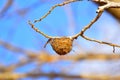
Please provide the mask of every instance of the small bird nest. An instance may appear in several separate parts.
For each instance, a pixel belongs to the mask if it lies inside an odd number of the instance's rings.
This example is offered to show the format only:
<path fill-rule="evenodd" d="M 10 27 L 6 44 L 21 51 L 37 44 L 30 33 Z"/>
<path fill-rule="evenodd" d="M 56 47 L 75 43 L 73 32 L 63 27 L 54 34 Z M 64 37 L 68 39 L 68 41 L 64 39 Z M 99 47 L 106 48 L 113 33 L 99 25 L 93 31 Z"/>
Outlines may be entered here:
<path fill-rule="evenodd" d="M 78 35 L 73 36 L 71 37 L 72 36 L 66 37 L 55 37 L 49 36 L 45 34 L 36 28 L 35 28 L 33 24 L 29 21 L 29 23 L 33 29 L 37 32 L 41 34 L 47 38 L 48 38 L 48 40 L 44 47 L 46 47 L 47 44 L 50 43 L 53 49 L 56 53 L 60 55 L 64 55 L 70 52 L 71 51 L 73 46 L 72 47 L 73 41 L 73 40 L 77 38 Z"/>
<path fill-rule="evenodd" d="M 96 12 L 98 13 L 96 17 L 86 26 L 78 33 L 76 35 L 67 37 L 55 37 L 49 36 L 45 34 L 38 29 L 34 27 L 34 26 L 30 21 L 28 22 L 35 31 L 41 34 L 45 37 L 49 39 L 48 40 L 46 44 L 45 45 L 46 47 L 47 43 L 50 43 L 53 49 L 56 53 L 60 55 L 64 55 L 68 53 L 72 50 L 72 46 L 74 39 L 76 39 L 80 36 L 87 40 L 95 42 L 102 44 L 105 44 L 113 47 L 113 54 L 115 51 L 115 47 L 119 47 L 120 49 L 120 45 L 115 44 L 107 42 L 101 41 L 95 39 L 89 38 L 88 37 L 84 35 L 85 31 L 89 29 L 100 17 L 104 11 L 106 9 L 111 7 L 115 7 L 113 6 L 107 5 L 112 3 L 108 3 L 106 0 L 105 4 L 106 2 L 107 4 L 98 8 Z M 55 8 L 59 6 L 63 6 L 70 3 L 78 1 L 82 1 L 80 0 L 68 0 L 64 2 L 63 3 L 57 4 L 51 7 L 49 11 L 43 16 L 39 19 L 34 21 L 34 22 L 38 22 L 42 20 L 48 16 Z M 115 3 L 116 5 L 118 4 L 116 3 Z M 96 0 L 98 1 L 100 0 Z"/>
<path fill-rule="evenodd" d="M 49 42 L 51 45 L 53 49 L 56 53 L 60 55 L 64 55 L 68 53 L 72 50 L 72 46 L 73 40 L 71 38 L 67 37 L 61 37 L 59 38 L 53 38 L 49 40 Z"/>

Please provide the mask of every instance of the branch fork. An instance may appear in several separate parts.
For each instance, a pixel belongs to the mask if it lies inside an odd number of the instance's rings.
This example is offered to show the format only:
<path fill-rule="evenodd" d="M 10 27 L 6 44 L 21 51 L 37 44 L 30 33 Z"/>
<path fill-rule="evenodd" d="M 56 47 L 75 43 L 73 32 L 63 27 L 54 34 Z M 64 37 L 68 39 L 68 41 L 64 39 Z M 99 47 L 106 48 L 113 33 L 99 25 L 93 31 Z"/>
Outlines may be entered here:
<path fill-rule="evenodd" d="M 113 54 L 115 51 L 115 47 L 119 47 L 120 49 L 120 45 L 115 44 L 107 42 L 101 41 L 95 39 L 89 38 L 83 34 L 87 31 L 85 30 L 87 30 L 100 18 L 105 9 L 112 8 L 120 8 L 120 3 L 112 2 L 111 2 L 107 0 L 92 0 L 95 2 L 101 2 L 103 3 L 104 1 L 105 5 L 101 6 L 99 6 L 97 10 L 96 9 L 97 14 L 95 18 L 86 26 L 78 33 L 76 35 L 70 36 L 60 37 L 56 37 L 50 36 L 46 34 L 39 30 L 40 29 L 35 28 L 34 24 L 29 21 L 28 22 L 28 23 L 34 30 L 42 35 L 47 38 L 48 38 L 48 40 L 45 45 L 44 47 L 46 47 L 47 44 L 50 43 L 54 51 L 60 55 L 64 55 L 68 53 L 72 50 L 72 44 L 74 40 L 75 39 L 76 39 L 80 36 L 85 39 L 90 41 L 95 42 L 102 44 L 105 44 L 113 47 Z M 57 4 L 52 7 L 51 8 L 46 14 L 39 19 L 34 21 L 35 22 L 39 22 L 41 21 L 49 15 L 55 8 L 59 6 L 63 6 L 70 3 L 79 1 L 81 0 L 68 0 L 60 4 Z"/>

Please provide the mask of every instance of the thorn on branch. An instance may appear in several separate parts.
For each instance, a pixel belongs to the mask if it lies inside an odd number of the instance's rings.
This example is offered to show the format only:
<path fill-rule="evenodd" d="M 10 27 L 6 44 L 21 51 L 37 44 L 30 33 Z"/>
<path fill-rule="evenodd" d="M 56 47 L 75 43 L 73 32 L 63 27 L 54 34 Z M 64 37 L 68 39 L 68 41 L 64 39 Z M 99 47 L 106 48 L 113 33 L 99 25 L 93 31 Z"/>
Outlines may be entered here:
<path fill-rule="evenodd" d="M 51 40 L 51 38 L 49 39 L 48 40 L 44 46 L 45 49 L 47 45 Z"/>
<path fill-rule="evenodd" d="M 115 53 L 115 46 L 113 46 L 113 53 Z"/>

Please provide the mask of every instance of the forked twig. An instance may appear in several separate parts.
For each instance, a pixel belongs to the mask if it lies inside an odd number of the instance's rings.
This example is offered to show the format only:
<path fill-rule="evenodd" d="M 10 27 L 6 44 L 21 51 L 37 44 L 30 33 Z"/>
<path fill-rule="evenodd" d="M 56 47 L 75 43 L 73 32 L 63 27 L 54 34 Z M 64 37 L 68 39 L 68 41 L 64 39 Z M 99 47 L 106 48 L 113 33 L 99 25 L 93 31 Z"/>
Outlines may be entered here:
<path fill-rule="evenodd" d="M 68 0 L 62 3 L 58 4 L 57 4 L 51 7 L 51 9 L 43 16 L 39 19 L 34 21 L 34 22 L 38 22 L 42 20 L 48 16 L 55 8 L 59 6 L 63 6 L 70 3 L 78 1 L 82 1 L 80 0 Z"/>
<path fill-rule="evenodd" d="M 58 4 L 57 4 L 51 7 L 51 9 L 44 15 L 39 19 L 38 20 L 34 20 L 34 22 L 38 22 L 42 20 L 48 16 L 55 8 L 59 6 L 63 6 L 70 3 L 78 1 L 83 1 L 81 0 L 68 0 L 62 3 Z M 45 37 L 50 39 L 51 38 L 58 38 L 60 37 L 55 37 L 49 36 L 42 32 L 37 28 L 35 28 L 34 24 L 32 24 L 29 20 L 28 23 L 35 31 L 39 33 Z"/>
<path fill-rule="evenodd" d="M 77 39 L 77 37 L 82 36 L 83 36 L 83 35 L 87 29 L 88 29 L 98 20 L 101 15 L 102 15 L 103 11 L 102 11 L 100 12 L 99 12 L 95 18 L 86 26 L 77 34 L 73 36 L 72 37 L 72 38 Z"/>
<path fill-rule="evenodd" d="M 113 52 L 115 52 L 115 47 L 119 47 L 120 49 L 120 45 L 115 44 L 111 43 L 98 40 L 90 38 L 88 38 L 88 37 L 84 35 L 85 31 L 89 29 L 100 17 L 102 14 L 104 10 L 105 8 L 106 10 L 105 6 L 103 9 L 103 7 L 99 7 L 97 11 L 98 13 L 96 17 L 89 23 L 91 24 L 89 24 L 85 27 L 83 28 L 81 32 L 73 36 L 72 37 L 72 38 L 77 39 L 77 37 L 81 36 L 82 37 L 87 40 L 95 42 L 102 44 L 105 44 L 113 47 Z"/>
<path fill-rule="evenodd" d="M 113 52 L 115 52 L 115 47 L 119 47 L 120 49 L 120 45 L 115 44 L 107 42 L 101 41 L 94 39 L 88 37 L 84 35 L 85 31 L 89 29 L 100 17 L 105 9 L 110 8 L 120 8 L 120 3 L 111 2 L 107 0 L 94 0 L 92 1 L 99 2 L 105 2 L 106 4 L 102 6 L 100 6 L 96 12 L 98 13 L 96 17 L 86 26 L 77 34 L 73 36 L 70 36 L 66 38 L 65 36 L 64 39 L 68 39 L 68 38 L 73 41 L 73 40 L 78 38 L 80 36 L 85 39 L 90 41 L 95 42 L 102 44 L 105 44 L 113 47 Z M 34 22 L 38 22 L 42 20 L 48 16 L 55 8 L 59 6 L 63 6 L 70 3 L 78 1 L 81 1 L 79 0 L 70 0 L 66 1 L 60 4 L 57 4 L 52 7 L 51 8 L 46 14 L 39 19 L 34 21 Z M 51 38 L 54 42 L 56 40 L 53 38 L 59 38 L 58 41 L 60 41 L 60 39 L 64 38 L 62 37 L 55 37 L 49 36 L 45 34 L 36 28 L 35 28 L 33 24 L 29 21 L 29 23 L 33 29 L 37 32 L 41 34 L 47 38 L 49 38 L 48 42 L 44 45 L 47 46 L 45 45 L 51 41 Z M 52 42 L 51 44 L 53 44 Z"/>

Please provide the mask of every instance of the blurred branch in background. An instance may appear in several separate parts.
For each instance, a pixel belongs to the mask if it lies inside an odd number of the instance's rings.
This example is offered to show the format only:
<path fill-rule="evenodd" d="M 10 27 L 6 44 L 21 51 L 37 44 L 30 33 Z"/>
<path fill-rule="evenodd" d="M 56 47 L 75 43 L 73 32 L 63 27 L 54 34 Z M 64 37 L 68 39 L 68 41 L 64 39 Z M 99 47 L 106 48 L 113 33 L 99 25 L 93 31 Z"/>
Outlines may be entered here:
<path fill-rule="evenodd" d="M 59 77 L 64 78 L 76 79 L 78 78 L 85 79 L 83 78 L 88 79 L 108 79 L 106 80 L 113 79 L 118 79 L 116 80 L 120 79 L 120 76 L 116 76 L 104 75 L 95 75 L 97 76 L 89 75 L 84 75 L 86 74 L 78 75 L 69 75 L 65 73 L 56 73 L 52 72 L 48 73 L 41 72 L 40 73 L 38 68 L 38 70 L 34 71 L 34 70 L 29 71 L 31 72 L 25 73 L 14 73 L 14 70 L 19 68 L 20 67 L 28 64 L 33 62 L 48 63 L 59 62 L 60 60 L 73 61 L 77 62 L 83 60 L 100 60 L 104 61 L 109 60 L 107 61 L 114 60 L 119 60 L 120 58 L 120 56 L 116 54 L 103 54 L 89 53 L 85 54 L 84 52 L 84 54 L 74 55 L 67 57 L 69 56 L 64 57 L 56 56 L 52 56 L 44 52 L 41 52 L 41 55 L 40 53 L 36 54 L 36 52 L 27 50 L 17 47 L 16 47 L 13 45 L 9 43 L 5 42 L 1 40 L 0 41 L 0 46 L 1 46 L 13 52 L 17 55 L 16 53 L 21 53 L 27 56 L 25 57 L 27 58 L 20 59 L 22 60 L 16 63 L 12 63 L 11 65 L 5 66 L 1 65 L 0 68 L 0 79 L 17 79 L 26 78 L 28 77 L 35 78 L 39 77 L 44 76 L 51 78 Z M 34 68 L 37 69 L 37 66 Z M 39 72 L 37 72 L 35 71 L 37 71 Z"/>
<path fill-rule="evenodd" d="M 41 77 L 45 77 L 49 78 L 45 80 L 48 80 L 58 78 L 60 78 L 60 80 L 66 80 L 66 79 L 70 80 L 74 80 L 78 79 L 83 80 L 89 79 L 94 80 L 120 80 L 120 67 L 119 69 L 120 63 L 120 55 L 116 53 L 117 54 L 110 53 L 108 54 L 99 52 L 95 50 L 94 52 L 89 52 L 91 51 L 85 52 L 80 52 L 78 53 L 74 52 L 74 54 L 70 54 L 63 56 L 59 56 L 54 53 L 53 55 L 52 52 L 44 50 L 39 50 L 35 51 L 30 48 L 26 47 L 22 43 L 23 47 L 18 46 L 15 41 L 10 41 L 10 37 L 5 40 L 4 38 L 3 40 L 0 33 L 0 54 L 1 59 L 0 64 L 0 80 L 23 80 L 21 79 L 27 80 L 26 78 L 30 78 L 28 80 L 33 79 L 34 80 L 43 78 Z M 28 16 L 26 13 L 30 13 L 31 12 L 33 16 L 33 8 L 34 10 L 37 6 L 41 6 L 45 1 L 51 2 L 53 1 L 45 0 L 38 0 L 38 1 L 29 6 L 22 9 L 18 9 L 13 11 L 12 14 L 14 15 L 11 17 L 15 18 L 16 16 L 14 16 L 15 13 L 20 14 L 17 16 L 18 20 L 20 17 L 18 16 L 22 16 L 22 20 L 19 21 L 23 21 L 23 17 Z M 6 14 L 7 10 L 11 7 L 14 1 L 15 0 L 6 0 L 6 2 L 4 6 L 1 10 L 0 15 L 3 19 L 4 15 L 9 16 L 7 15 Z M 18 22 L 20 22 L 16 20 L 16 22 L 12 23 L 11 24 L 19 24 L 20 26 L 21 27 L 26 26 L 27 23 L 21 26 L 20 23 L 15 23 Z M 12 60 L 9 60 L 9 55 L 11 55 L 13 54 L 15 55 Z M 115 8 L 114 7 L 114 11 L 116 9 L 117 11 L 118 12 L 112 11 L 116 14 L 114 16 L 119 13 L 118 9 Z M 22 41 L 26 42 L 26 43 L 32 38 L 28 39 L 26 38 Z M 20 39 L 21 37 L 22 36 L 27 36 L 29 35 L 25 35 L 27 32 L 26 30 L 24 34 L 24 35 L 19 35 Z M 11 37 L 11 32 L 4 32 L 8 34 L 8 36 Z M 5 26 L 4 25 L 3 27 L 1 22 L 1 30 L 0 28 L 1 32 Z M 2 51 L 1 50 L 8 51 L 8 53 L 2 53 Z M 8 61 L 6 61 L 6 59 L 1 54 L 4 54 L 8 60 Z M 9 30 L 12 31 L 17 25 L 12 25 L 15 27 Z M 6 18 L 5 21 L 10 20 L 12 19 L 10 18 Z M 30 64 L 34 64 L 34 68 L 30 66 Z M 8 64 L 8 62 L 9 61 L 14 61 L 12 62 Z M 23 32 L 24 27 L 21 31 L 22 34 Z M 19 41 L 21 41 L 23 40 L 17 39 L 19 40 L 18 42 L 20 45 Z M 100 70 L 102 74 L 98 74 Z M 99 61 L 103 62 L 103 64 L 101 63 L 99 63 Z M 105 70 L 107 68 L 108 72 L 107 70 L 105 74 Z M 120 19 L 119 17 L 118 17 L 117 18 L 119 21 Z M 19 60 L 15 61 L 15 59 L 16 58 Z M 95 63 L 94 62 L 97 63 L 98 64 L 92 65 Z M 70 17 L 70 15 L 66 15 L 69 17 Z M 89 71 L 93 71 L 94 72 L 89 72 Z M 65 0 L 63 1 L 67 1 L 69 0 Z M 27 44 L 27 46 L 31 46 L 29 45 Z M 20 27 L 19 31 L 21 29 Z M 14 32 L 16 30 L 15 28 Z M 21 54 L 22 56 L 22 57 L 20 56 Z M 90 63 L 91 62 L 93 62 L 94 63 Z M 108 64 L 110 64 L 110 65 L 106 65 Z M 50 70 L 48 70 L 49 67 Z M 88 71 L 86 70 L 87 68 L 88 70 Z M 33 46 L 31 43 L 30 44 Z M 107 44 L 109 43 L 104 43 Z M 40 45 L 42 44 L 37 44 Z M 112 64 L 115 63 L 117 64 Z M 77 73 L 76 71 L 77 69 Z"/>
<path fill-rule="evenodd" d="M 0 45 L 8 50 L 13 52 L 17 55 L 16 53 L 21 53 L 25 55 L 29 58 L 32 59 L 36 59 L 37 61 L 37 59 L 41 61 L 51 62 L 51 61 L 55 62 L 54 61 L 62 60 L 60 59 L 66 60 L 70 60 L 75 61 L 73 60 L 77 61 L 82 60 L 88 60 L 86 59 L 91 60 L 97 59 L 100 60 L 109 60 L 116 59 L 120 59 L 120 56 L 116 54 L 110 53 L 112 54 L 108 54 L 96 53 L 98 54 L 94 53 L 87 53 L 87 55 L 83 53 L 84 54 L 80 54 L 73 56 L 69 57 L 67 56 L 63 58 L 64 57 L 53 55 L 49 55 L 49 53 L 42 51 L 44 52 L 40 51 L 42 52 L 36 52 L 32 51 L 17 47 L 9 43 L 5 42 L 1 40 L 0 41 Z"/>
<path fill-rule="evenodd" d="M 92 21 L 79 32 L 75 35 L 73 36 L 68 37 L 73 43 L 73 40 L 78 38 L 80 36 L 85 39 L 90 41 L 95 42 L 102 44 L 105 44 L 113 47 L 113 53 L 115 53 L 115 47 L 119 47 L 120 49 L 120 45 L 107 42 L 94 39 L 88 37 L 83 34 L 88 30 L 88 29 L 92 27 L 93 24 L 97 21 L 98 21 L 98 20 L 101 16 L 103 12 L 107 9 L 112 8 L 120 8 L 120 3 L 114 2 L 112 2 L 108 0 L 92 0 L 95 2 L 101 2 L 106 4 L 103 5 L 98 7 L 98 9 L 96 11 L 97 15 L 96 16 L 93 20 L 90 20 Z M 68 4 L 79 1 L 81 0 L 69 0 L 64 2 L 63 2 L 59 4 L 57 4 L 51 7 L 48 12 L 43 15 L 40 19 L 36 20 L 34 20 L 34 23 L 39 22 L 43 20 L 45 18 L 50 14 L 51 14 L 51 13 L 56 7 L 63 6 L 67 4 Z M 48 42 L 47 43 L 51 42 L 50 43 L 52 42 L 50 41 L 54 41 L 52 43 L 56 42 L 57 41 L 52 40 L 56 38 L 57 40 L 57 37 L 53 37 L 45 34 L 46 33 L 41 32 L 41 30 L 40 30 L 34 26 L 34 24 L 29 21 L 28 20 L 28 24 L 37 32 L 47 38 L 48 38 Z M 53 49 L 53 50 L 57 51 L 55 52 L 59 54 L 62 50 L 65 51 L 65 49 L 64 49 L 59 50 L 61 49 L 57 46 L 56 45 L 54 50 L 54 48 Z M 58 41 L 57 43 L 61 42 L 63 42 L 59 40 L 64 37 L 60 37 L 59 36 Z M 51 45 L 53 48 L 55 46 L 53 46 Z M 68 48 L 67 45 L 66 48 Z M 59 53 L 57 52 L 58 50 L 59 52 Z M 58 45 L 61 46 L 63 45 Z M 66 36 L 65 38 L 67 38 Z M 67 44 L 69 44 L 68 42 Z"/>
<path fill-rule="evenodd" d="M 41 72 L 37 73 L 34 72 L 30 73 L 22 74 L 14 73 L 10 74 L 12 73 L 2 73 L 4 74 L 0 75 L 0 79 L 10 80 L 10 79 L 14 80 L 18 79 L 22 79 L 25 78 L 30 77 L 34 79 L 36 79 L 38 77 L 43 77 L 54 78 L 59 77 L 64 79 L 68 79 L 72 80 L 77 79 L 88 79 L 97 80 L 95 79 L 100 80 L 111 80 L 109 79 L 114 80 L 119 80 L 120 78 L 120 76 L 116 76 L 102 75 L 98 76 L 96 75 L 97 76 L 91 75 L 70 75 L 62 73 L 56 73 L 52 72 L 50 73 L 46 73 L 42 72 L 44 73 Z M 3 76 L 7 76 L 5 77 L 3 79 Z"/>
<path fill-rule="evenodd" d="M 7 0 L 4 6 L 0 11 L 0 17 L 6 16 L 5 15 L 6 11 L 11 7 L 13 2 L 15 1 L 13 0 Z"/>

